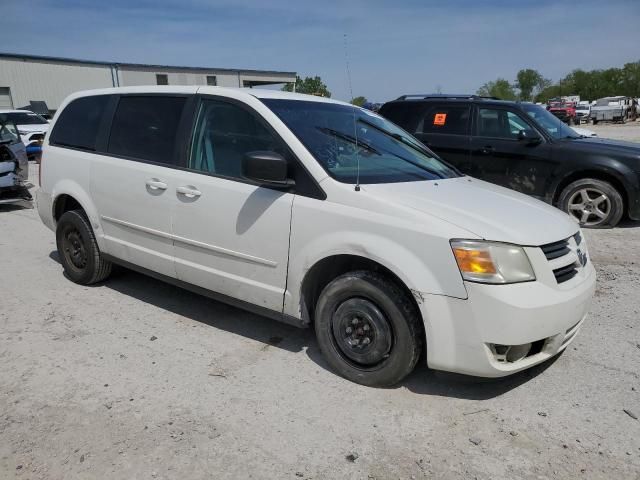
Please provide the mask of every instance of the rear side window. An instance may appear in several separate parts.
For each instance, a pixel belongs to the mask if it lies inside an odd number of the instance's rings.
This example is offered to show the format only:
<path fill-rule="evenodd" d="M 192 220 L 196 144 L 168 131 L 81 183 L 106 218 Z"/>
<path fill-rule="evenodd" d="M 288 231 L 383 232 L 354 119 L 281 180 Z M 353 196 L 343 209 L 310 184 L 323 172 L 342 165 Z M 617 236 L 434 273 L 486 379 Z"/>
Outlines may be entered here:
<path fill-rule="evenodd" d="M 105 95 L 79 98 L 69 103 L 61 113 L 53 128 L 50 139 L 50 144 L 94 151 L 96 150 L 96 141 L 100 125 L 109 97 Z"/>
<path fill-rule="evenodd" d="M 414 132 L 417 124 L 425 108 L 423 103 L 408 101 L 399 101 L 384 104 L 379 112 L 379 114 L 409 132 Z"/>
<path fill-rule="evenodd" d="M 460 106 L 434 105 L 429 108 L 419 123 L 414 133 L 418 133 L 435 134 L 433 133 L 446 134 L 463 135 L 467 134 L 470 116 L 470 106 Z"/>
<path fill-rule="evenodd" d="M 165 164 L 176 164 L 175 150 L 178 124 L 186 101 L 186 97 L 152 96 L 122 96 L 119 101 L 117 109 L 113 119 L 108 146 L 108 152 L 114 154 L 137 159 Z"/>

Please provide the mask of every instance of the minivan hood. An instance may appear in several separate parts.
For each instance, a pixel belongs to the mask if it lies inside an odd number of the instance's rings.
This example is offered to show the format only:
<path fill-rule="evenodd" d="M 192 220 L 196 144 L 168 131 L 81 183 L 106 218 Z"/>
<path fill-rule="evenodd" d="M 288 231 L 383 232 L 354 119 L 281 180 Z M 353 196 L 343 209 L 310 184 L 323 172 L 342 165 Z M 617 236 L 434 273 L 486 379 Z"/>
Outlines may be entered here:
<path fill-rule="evenodd" d="M 384 184 L 372 184 L 362 185 L 361 189 L 377 198 L 439 218 L 466 230 L 484 239 L 530 246 L 538 246 L 568 238 L 578 231 L 578 224 L 565 213 L 540 201 L 514 191 L 470 177 L 469 176 L 441 180 Z"/>

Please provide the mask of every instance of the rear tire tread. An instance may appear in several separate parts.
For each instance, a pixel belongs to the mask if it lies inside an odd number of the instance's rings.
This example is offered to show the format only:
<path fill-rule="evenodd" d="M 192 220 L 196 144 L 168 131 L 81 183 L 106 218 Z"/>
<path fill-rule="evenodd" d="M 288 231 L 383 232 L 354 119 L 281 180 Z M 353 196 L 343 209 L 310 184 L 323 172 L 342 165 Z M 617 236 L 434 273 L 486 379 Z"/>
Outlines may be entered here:
<path fill-rule="evenodd" d="M 94 267 L 89 278 L 85 280 L 83 279 L 71 279 L 77 283 L 85 285 L 91 285 L 102 281 L 109 277 L 111 273 L 113 264 L 102 257 L 94 233 L 87 216 L 85 210 L 69 210 L 62 215 L 58 223 L 69 221 L 71 216 L 81 222 L 82 225 L 86 231 L 88 245 L 86 245 L 89 251 L 87 255 L 91 255 L 93 262 L 89 261 L 88 264 L 92 264 Z"/>

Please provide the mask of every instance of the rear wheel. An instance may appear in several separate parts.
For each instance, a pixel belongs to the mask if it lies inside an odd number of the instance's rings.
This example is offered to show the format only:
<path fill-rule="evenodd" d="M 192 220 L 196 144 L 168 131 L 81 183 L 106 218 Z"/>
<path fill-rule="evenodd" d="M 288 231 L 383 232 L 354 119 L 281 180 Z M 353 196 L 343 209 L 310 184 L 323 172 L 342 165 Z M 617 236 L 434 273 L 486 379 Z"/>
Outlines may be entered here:
<path fill-rule="evenodd" d="M 624 204 L 622 196 L 610 183 L 600 180 L 588 178 L 575 181 L 568 185 L 560 194 L 559 203 L 560 208 L 578 220 L 581 226 L 593 228 L 610 228 L 616 226 L 621 220 L 624 210 Z"/>
<path fill-rule="evenodd" d="M 78 284 L 87 285 L 101 281 L 107 278 L 111 272 L 112 264 L 104 259 L 99 250 L 93 231 L 85 214 L 80 210 L 72 210 L 64 213 L 57 222 L 56 233 L 56 240 L 59 256 L 65 272 L 69 279 Z"/>
<path fill-rule="evenodd" d="M 339 276 L 324 288 L 317 303 L 315 313 L 315 330 L 322 353 L 332 368 L 343 377 L 360 384 L 379 387 L 390 386 L 400 381 L 412 371 L 420 355 L 422 347 L 422 326 L 420 317 L 409 296 L 390 279 L 377 273 L 366 271 L 355 271 Z"/>

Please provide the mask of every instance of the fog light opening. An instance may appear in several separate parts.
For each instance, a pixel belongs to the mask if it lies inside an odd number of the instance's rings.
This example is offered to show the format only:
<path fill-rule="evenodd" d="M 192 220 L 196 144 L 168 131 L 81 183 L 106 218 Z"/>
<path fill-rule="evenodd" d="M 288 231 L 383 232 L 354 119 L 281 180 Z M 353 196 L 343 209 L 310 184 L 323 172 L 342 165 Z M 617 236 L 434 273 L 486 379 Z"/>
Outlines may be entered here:
<path fill-rule="evenodd" d="M 491 348 L 496 360 L 502 363 L 511 363 L 516 362 L 525 358 L 528 356 L 532 348 L 531 342 L 526 344 L 518 345 L 508 345 L 492 344 Z"/>

